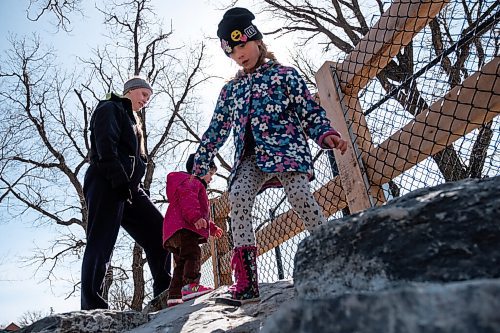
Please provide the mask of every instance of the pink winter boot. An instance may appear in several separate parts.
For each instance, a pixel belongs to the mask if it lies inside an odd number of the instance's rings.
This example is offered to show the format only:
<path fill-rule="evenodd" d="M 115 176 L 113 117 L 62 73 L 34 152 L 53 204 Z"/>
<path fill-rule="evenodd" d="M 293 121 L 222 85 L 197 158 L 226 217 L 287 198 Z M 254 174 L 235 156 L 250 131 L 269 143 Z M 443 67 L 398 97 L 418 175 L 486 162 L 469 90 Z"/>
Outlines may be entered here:
<path fill-rule="evenodd" d="M 235 283 L 229 288 L 227 293 L 216 298 L 215 303 L 224 304 L 235 306 L 240 306 L 246 303 L 260 301 L 258 284 L 256 260 L 257 256 L 257 250 L 256 246 L 241 246 L 233 249 L 233 253 L 231 261 L 231 265 L 234 275 Z"/>

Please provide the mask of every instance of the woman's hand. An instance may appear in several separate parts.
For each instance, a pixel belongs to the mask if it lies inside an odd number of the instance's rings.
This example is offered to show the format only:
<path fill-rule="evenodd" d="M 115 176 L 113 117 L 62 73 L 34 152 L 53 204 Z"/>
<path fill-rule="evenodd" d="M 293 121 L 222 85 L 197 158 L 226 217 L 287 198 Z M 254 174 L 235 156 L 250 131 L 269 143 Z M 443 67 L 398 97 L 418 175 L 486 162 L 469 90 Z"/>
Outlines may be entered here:
<path fill-rule="evenodd" d="M 132 193 L 127 183 L 124 183 L 114 188 L 114 191 L 117 197 L 120 201 L 124 201 L 130 203 L 132 203 Z"/>

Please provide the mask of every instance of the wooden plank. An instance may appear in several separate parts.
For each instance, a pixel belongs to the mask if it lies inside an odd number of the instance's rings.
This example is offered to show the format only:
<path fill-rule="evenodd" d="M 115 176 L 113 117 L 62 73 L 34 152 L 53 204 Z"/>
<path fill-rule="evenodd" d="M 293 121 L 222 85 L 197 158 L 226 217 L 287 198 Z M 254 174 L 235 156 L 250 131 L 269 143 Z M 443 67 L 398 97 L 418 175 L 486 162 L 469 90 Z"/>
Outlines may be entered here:
<path fill-rule="evenodd" d="M 210 203 L 213 208 L 213 217 L 214 221 L 219 221 L 217 220 L 221 219 L 225 220 L 228 217 L 230 212 L 229 194 L 226 190 L 223 194 L 218 197 L 214 199 L 210 200 Z"/>
<path fill-rule="evenodd" d="M 215 240 L 212 236 L 208 240 L 208 244 L 210 248 L 210 252 L 212 260 L 213 279 L 214 281 L 214 289 L 217 289 L 219 286 L 219 275 L 218 264 L 216 247 Z"/>
<path fill-rule="evenodd" d="M 391 60 L 401 49 L 410 43 L 414 36 L 432 20 L 450 0 L 396 0 L 380 18 L 379 20 L 348 55 L 344 62 L 338 65 L 341 87 L 345 94 L 355 95 L 369 83 Z"/>
<path fill-rule="evenodd" d="M 467 79 L 461 85 L 454 88 L 442 98 L 431 105 L 429 109 L 417 115 L 415 119 L 410 122 L 370 152 L 365 164 L 369 178 L 376 184 L 381 184 L 385 183 L 401 174 L 426 158 L 437 153 L 453 142 L 490 121 L 500 113 L 500 57 L 496 57 Z"/>
<path fill-rule="evenodd" d="M 371 135 L 365 118 L 359 100 L 358 96 L 347 95 L 343 95 L 342 101 L 346 107 L 346 113 L 345 118 L 349 127 L 350 127 L 353 138 L 357 144 L 360 150 L 362 155 L 367 153 L 371 150 L 373 145 Z"/>
<path fill-rule="evenodd" d="M 322 107 L 325 109 L 328 118 L 331 122 L 333 127 L 340 132 L 348 144 L 347 150 L 343 156 L 338 150 L 333 150 L 344 190 L 347 198 L 349 209 L 352 213 L 358 212 L 366 209 L 372 206 L 372 200 L 367 191 L 370 186 L 365 181 L 364 173 L 356 152 L 344 114 L 344 108 L 338 92 L 337 85 L 332 74 L 332 69 L 336 64 L 332 62 L 325 62 L 315 75 Z"/>
<path fill-rule="evenodd" d="M 339 176 L 336 176 L 313 193 L 315 199 L 323 210 L 323 213 L 327 218 L 331 216 L 346 207 L 347 207 L 347 202 L 344 191 L 341 184 L 341 180 Z"/>
<path fill-rule="evenodd" d="M 346 106 L 347 113 L 345 117 L 351 129 L 351 133 L 354 135 L 353 141 L 356 143 L 360 150 L 362 160 L 364 165 L 366 164 L 363 158 L 367 157 L 369 152 L 373 147 L 373 145 L 370 131 L 361 107 L 358 96 L 344 95 L 343 101 Z M 367 182 L 369 185 L 369 193 L 371 196 L 374 205 L 379 206 L 386 202 L 385 194 L 380 184 L 374 184 L 367 176 Z"/>

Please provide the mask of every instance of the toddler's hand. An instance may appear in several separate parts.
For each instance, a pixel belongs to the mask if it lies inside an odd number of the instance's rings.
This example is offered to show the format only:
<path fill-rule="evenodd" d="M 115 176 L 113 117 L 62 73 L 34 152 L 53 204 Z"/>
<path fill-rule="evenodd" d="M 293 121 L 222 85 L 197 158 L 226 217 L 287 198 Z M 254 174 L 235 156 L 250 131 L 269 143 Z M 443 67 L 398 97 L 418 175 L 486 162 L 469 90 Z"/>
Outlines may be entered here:
<path fill-rule="evenodd" d="M 223 232 L 223 231 L 220 227 L 216 227 L 216 230 L 214 235 L 213 236 L 217 238 L 220 238 L 222 236 Z"/>
<path fill-rule="evenodd" d="M 207 221 L 203 218 L 201 218 L 195 222 L 194 225 L 196 228 L 197 229 L 206 228 L 208 224 L 207 225 Z"/>
<path fill-rule="evenodd" d="M 347 141 L 343 139 L 336 135 L 331 134 L 333 135 L 329 135 L 324 138 L 322 144 L 327 146 L 331 148 L 332 149 L 336 149 L 340 150 L 341 154 L 343 155 L 347 149 Z"/>

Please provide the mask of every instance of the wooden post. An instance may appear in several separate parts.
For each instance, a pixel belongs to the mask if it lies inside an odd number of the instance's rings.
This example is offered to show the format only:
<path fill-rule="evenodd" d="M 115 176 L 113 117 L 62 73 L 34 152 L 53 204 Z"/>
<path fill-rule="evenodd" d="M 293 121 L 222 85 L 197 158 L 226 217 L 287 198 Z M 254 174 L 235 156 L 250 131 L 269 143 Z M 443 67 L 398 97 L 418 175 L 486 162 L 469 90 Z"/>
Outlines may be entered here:
<path fill-rule="evenodd" d="M 211 255 L 212 259 L 212 264 L 214 279 L 214 285 L 216 288 L 222 285 L 226 285 L 231 284 L 232 281 L 230 269 L 227 275 L 229 264 L 225 259 L 227 254 L 231 252 L 227 230 L 227 226 L 226 222 L 229 214 L 230 208 L 228 200 L 228 192 L 224 192 L 220 197 L 210 200 L 211 215 L 215 224 L 223 230 L 223 234 L 221 238 L 217 239 L 211 239 L 201 247 L 202 252 L 201 255 L 201 261 L 202 263 L 208 260 Z"/>
<path fill-rule="evenodd" d="M 353 140 L 351 132 L 344 115 L 344 107 L 340 98 L 338 90 L 338 86 L 333 76 L 332 70 L 336 64 L 332 62 L 325 62 L 316 74 L 316 79 L 322 107 L 324 108 L 332 124 L 348 143 L 348 148 L 345 154 L 342 156 L 338 150 L 333 150 L 339 170 L 339 173 L 343 189 L 347 199 L 349 210 L 353 213 L 364 210 L 373 206 L 373 201 L 371 197 L 368 193 L 369 185 L 364 172 L 362 162 L 358 156 L 360 156 L 357 145 Z"/>
<path fill-rule="evenodd" d="M 217 254 L 216 247 L 216 241 L 213 236 L 208 241 L 210 247 L 212 260 L 212 264 L 214 281 L 214 287 L 216 290 L 219 286 L 219 271 Z"/>
<path fill-rule="evenodd" d="M 343 104 L 346 106 L 346 112 L 345 117 L 347 122 L 350 126 L 353 142 L 355 142 L 361 151 L 360 156 L 364 166 L 366 166 L 366 159 L 373 146 L 372 138 L 357 94 L 355 95 L 345 95 L 342 99 Z M 378 206 L 384 204 L 387 200 L 380 184 L 374 184 L 368 176 L 367 170 L 363 169 L 366 177 L 368 178 L 367 183 L 369 187 L 369 192 L 373 200 L 373 204 Z"/>
<path fill-rule="evenodd" d="M 215 221 L 216 225 L 220 227 L 223 231 L 223 236 L 216 241 L 217 262 L 218 270 L 218 277 L 220 285 L 230 285 L 232 282 L 231 270 L 227 269 L 231 264 L 223 259 L 226 253 L 230 253 L 233 251 L 230 247 L 229 238 L 227 232 L 227 222 L 226 224 L 227 217 L 217 217 Z"/>

